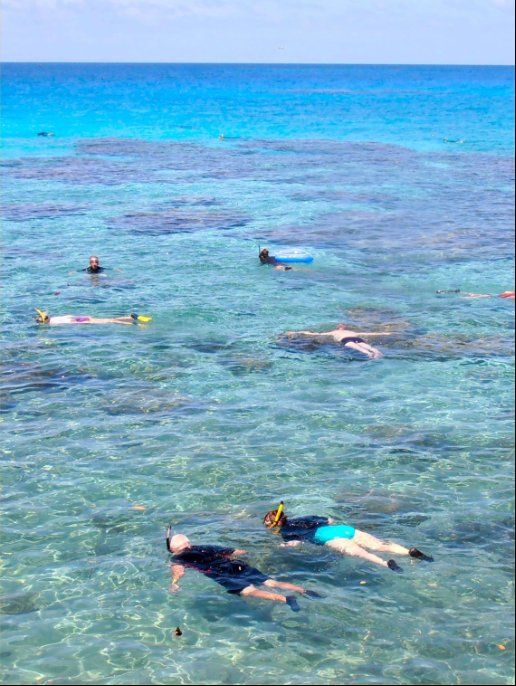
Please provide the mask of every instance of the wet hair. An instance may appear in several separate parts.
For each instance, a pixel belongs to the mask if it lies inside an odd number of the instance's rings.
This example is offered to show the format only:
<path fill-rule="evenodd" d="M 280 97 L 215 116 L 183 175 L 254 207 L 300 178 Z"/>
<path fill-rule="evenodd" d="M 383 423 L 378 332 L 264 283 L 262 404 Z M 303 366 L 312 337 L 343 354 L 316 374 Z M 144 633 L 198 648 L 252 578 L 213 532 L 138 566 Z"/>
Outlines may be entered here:
<path fill-rule="evenodd" d="M 91 255 L 89 258 L 89 261 L 95 260 L 98 263 L 100 263 L 99 257 L 95 255 Z"/>
<path fill-rule="evenodd" d="M 268 511 L 263 520 L 264 525 L 268 528 L 272 528 L 274 526 L 282 526 L 286 523 L 287 517 L 283 512 L 275 525 L 274 523 L 277 515 L 278 509 Z"/>
<path fill-rule="evenodd" d="M 269 257 L 269 251 L 267 248 L 263 248 L 259 253 L 259 259 L 262 261 L 264 261 L 268 259 Z"/>
<path fill-rule="evenodd" d="M 343 322 L 340 322 L 336 325 L 336 329 L 348 329 L 349 327 L 347 323 Z"/>
<path fill-rule="evenodd" d="M 37 323 L 43 323 L 41 324 L 49 323 L 50 321 L 50 317 L 47 313 L 41 312 L 42 313 L 38 313 L 37 317 L 35 319 Z"/>

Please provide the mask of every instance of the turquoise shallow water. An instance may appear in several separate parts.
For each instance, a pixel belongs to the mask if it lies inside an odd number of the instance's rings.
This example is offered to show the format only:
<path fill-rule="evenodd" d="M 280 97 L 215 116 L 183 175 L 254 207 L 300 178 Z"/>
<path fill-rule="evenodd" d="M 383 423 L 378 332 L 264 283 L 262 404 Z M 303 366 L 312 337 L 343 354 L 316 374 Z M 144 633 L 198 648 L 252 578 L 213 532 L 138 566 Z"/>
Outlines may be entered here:
<path fill-rule="evenodd" d="M 494 293 L 513 287 L 513 68 L 106 65 L 4 65 L 3 231 L 5 236 L 2 399 L 3 507 L 2 670 L 4 683 L 272 683 L 513 683 L 513 302 L 435 295 L 438 288 Z M 323 591 L 324 600 L 301 600 L 301 613 L 232 597 L 204 576 L 188 571 L 179 594 L 171 596 L 163 530 L 170 519 L 194 541 L 246 547 L 251 563 L 270 573 Z M 314 547 L 285 551 L 260 525 L 262 515 L 281 498 L 292 514 L 328 514 L 378 535 L 433 552 L 434 565 L 403 563 L 401 576 Z M 288 346 L 278 336 L 287 329 L 327 327 L 343 319 L 359 330 L 390 330 L 396 335 L 377 339 L 385 358 L 368 363 L 335 349 Z M 155 317 L 148 327 L 37 327 L 33 322 L 34 305 L 58 314 L 122 315 L 135 310 Z M 307 248 L 315 263 L 283 273 L 258 266 L 257 245 Z M 91 253 L 99 253 L 108 271 L 97 279 L 80 271 Z M 44 129 L 56 132 L 54 139 L 35 136 Z"/>

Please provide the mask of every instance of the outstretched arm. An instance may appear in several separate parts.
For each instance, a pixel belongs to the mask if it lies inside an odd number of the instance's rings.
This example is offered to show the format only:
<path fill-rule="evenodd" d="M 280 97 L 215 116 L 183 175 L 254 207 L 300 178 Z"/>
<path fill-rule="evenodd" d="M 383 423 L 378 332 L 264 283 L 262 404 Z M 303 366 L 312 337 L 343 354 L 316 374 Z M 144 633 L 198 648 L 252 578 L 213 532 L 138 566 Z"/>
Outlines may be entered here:
<path fill-rule="evenodd" d="M 295 331 L 289 331 L 285 332 L 285 335 L 299 335 L 312 336 L 321 335 L 315 332 L 302 330 L 297 330 Z"/>
<path fill-rule="evenodd" d="M 248 554 L 247 553 L 247 551 L 242 549 L 235 549 L 230 556 L 231 557 L 237 557 Z"/>
<path fill-rule="evenodd" d="M 299 336 L 312 337 L 316 337 L 329 336 L 328 332 L 317 332 L 302 330 L 297 331 L 288 331 L 283 334 L 288 337 Z"/>
<path fill-rule="evenodd" d="M 486 294 L 467 292 L 461 292 L 460 295 L 464 297 L 473 298 L 489 298 L 493 297 L 492 294 Z"/>
<path fill-rule="evenodd" d="M 301 545 L 303 541 L 299 540 L 292 540 L 286 543 L 282 543 L 281 542 L 280 547 L 297 547 Z"/>

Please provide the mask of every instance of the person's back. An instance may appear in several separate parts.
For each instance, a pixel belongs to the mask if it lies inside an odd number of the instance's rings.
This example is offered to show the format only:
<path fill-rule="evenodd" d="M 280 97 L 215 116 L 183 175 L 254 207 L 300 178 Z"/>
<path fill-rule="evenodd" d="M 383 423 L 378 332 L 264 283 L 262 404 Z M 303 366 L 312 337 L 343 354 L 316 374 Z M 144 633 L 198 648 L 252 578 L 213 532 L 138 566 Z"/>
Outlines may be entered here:
<path fill-rule="evenodd" d="M 270 588 L 280 588 L 314 596 L 318 595 L 303 588 L 290 583 L 277 581 L 239 559 L 247 551 L 213 545 L 192 545 L 187 537 L 182 534 L 171 535 L 171 530 L 169 526 L 166 541 L 167 550 L 172 554 L 171 565 L 172 578 L 171 591 L 179 590 L 178 582 L 184 574 L 186 568 L 195 569 L 222 586 L 230 594 L 254 597 L 288 604 L 293 611 L 298 611 L 299 607 L 294 596 L 287 596 L 257 588 L 256 586 L 263 585 Z"/>

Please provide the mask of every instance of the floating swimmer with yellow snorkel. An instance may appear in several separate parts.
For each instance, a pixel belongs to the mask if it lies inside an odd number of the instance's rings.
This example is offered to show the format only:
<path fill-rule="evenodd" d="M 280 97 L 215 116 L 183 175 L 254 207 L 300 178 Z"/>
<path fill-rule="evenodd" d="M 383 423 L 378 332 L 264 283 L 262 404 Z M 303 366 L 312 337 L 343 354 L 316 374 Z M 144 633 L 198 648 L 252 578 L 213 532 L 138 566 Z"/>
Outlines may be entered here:
<path fill-rule="evenodd" d="M 287 518 L 283 501 L 281 501 L 277 509 L 267 512 L 263 521 L 266 527 L 279 533 L 286 542 L 281 545 L 287 547 L 295 547 L 306 541 L 318 545 L 324 545 L 341 554 L 364 559 L 397 572 L 403 571 L 393 559 L 386 560 L 368 551 L 383 552 L 407 556 L 429 562 L 433 561 L 432 557 L 426 555 L 416 548 L 406 548 L 396 543 L 386 542 L 346 524 L 336 524 L 332 518 L 315 516 Z"/>
<path fill-rule="evenodd" d="M 148 316 L 133 314 L 124 317 L 106 318 L 99 318 L 87 316 L 68 315 L 52 316 L 38 308 L 35 308 L 37 313 L 36 322 L 39 324 L 46 324 L 51 326 L 64 325 L 93 324 L 113 324 L 132 325 L 140 323 L 147 323 L 152 321 L 152 317 Z"/>

